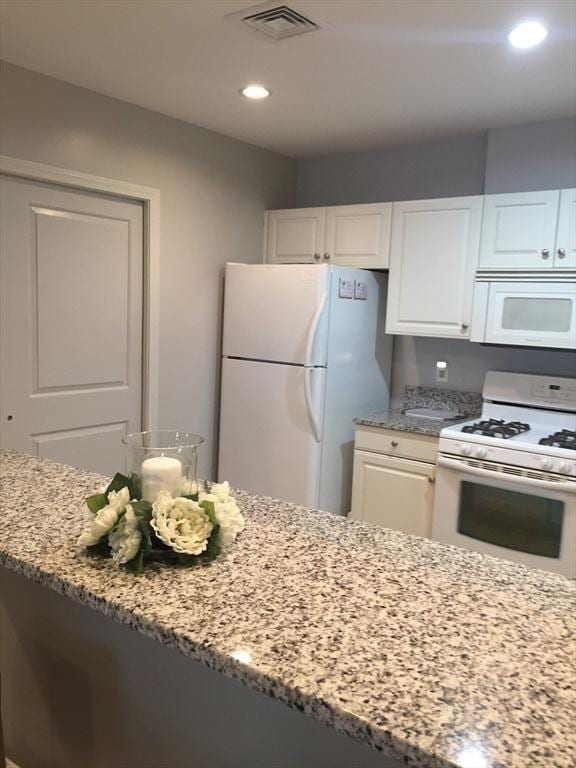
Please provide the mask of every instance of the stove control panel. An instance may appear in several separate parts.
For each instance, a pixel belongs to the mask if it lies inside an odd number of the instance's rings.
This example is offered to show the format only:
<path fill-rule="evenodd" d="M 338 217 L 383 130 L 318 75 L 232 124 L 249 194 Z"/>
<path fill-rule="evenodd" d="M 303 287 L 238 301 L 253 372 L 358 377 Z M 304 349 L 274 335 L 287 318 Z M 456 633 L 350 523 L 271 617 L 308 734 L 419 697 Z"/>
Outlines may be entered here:
<path fill-rule="evenodd" d="M 449 437 L 440 436 L 439 449 L 440 454 L 460 456 L 461 460 L 473 466 L 477 466 L 475 462 L 487 462 L 484 467 L 489 469 L 492 462 L 510 467 L 516 467 L 527 470 L 531 469 L 569 478 L 576 478 L 576 454 L 574 459 L 539 454 L 523 450 L 512 450 L 505 447 L 479 444 L 472 440 L 463 441 Z"/>
<path fill-rule="evenodd" d="M 539 401 L 559 405 L 563 405 L 568 408 L 576 406 L 576 383 L 570 380 L 558 378 L 538 377 L 533 381 L 532 393 Z"/>
<path fill-rule="evenodd" d="M 486 374 L 483 391 L 484 400 L 498 403 L 509 404 L 518 406 L 527 405 L 534 407 L 542 406 L 550 409 L 576 412 L 576 378 L 488 371 Z"/>

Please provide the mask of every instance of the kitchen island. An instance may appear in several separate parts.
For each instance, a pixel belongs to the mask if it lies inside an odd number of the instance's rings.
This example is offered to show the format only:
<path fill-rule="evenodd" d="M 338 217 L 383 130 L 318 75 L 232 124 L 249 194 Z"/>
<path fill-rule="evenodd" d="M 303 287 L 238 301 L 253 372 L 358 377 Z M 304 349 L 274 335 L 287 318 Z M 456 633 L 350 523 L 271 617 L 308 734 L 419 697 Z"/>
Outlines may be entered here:
<path fill-rule="evenodd" d="M 248 526 L 233 547 L 208 566 L 187 569 L 156 567 L 139 578 L 118 569 L 111 561 L 95 559 L 75 550 L 75 540 L 85 522 L 79 510 L 81 499 L 104 483 L 99 476 L 19 453 L 1 452 L 0 563 L 3 610 L 1 656 L 7 753 L 27 768 L 237 768 L 417 766 L 423 768 L 572 768 L 576 755 L 574 714 L 576 702 L 574 584 L 562 577 L 283 502 L 236 493 Z"/>

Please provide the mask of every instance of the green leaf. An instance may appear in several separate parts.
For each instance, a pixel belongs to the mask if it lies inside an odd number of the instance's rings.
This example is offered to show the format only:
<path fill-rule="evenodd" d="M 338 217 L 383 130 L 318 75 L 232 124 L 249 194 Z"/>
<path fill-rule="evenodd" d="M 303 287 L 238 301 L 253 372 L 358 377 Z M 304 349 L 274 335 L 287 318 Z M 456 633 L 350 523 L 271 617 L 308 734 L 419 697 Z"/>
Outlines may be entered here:
<path fill-rule="evenodd" d="M 204 509 L 211 523 L 215 526 L 217 526 L 218 522 L 216 517 L 214 503 L 208 500 L 204 500 L 199 505 Z"/>
<path fill-rule="evenodd" d="M 141 500 L 132 503 L 132 508 L 137 518 L 145 520 L 149 522 L 151 518 L 152 514 L 152 505 L 149 501 L 145 500 Z"/>
<path fill-rule="evenodd" d="M 188 567 L 195 565 L 198 561 L 198 556 L 179 553 L 177 553 L 178 563 L 183 566 Z"/>
<path fill-rule="evenodd" d="M 127 476 L 120 473 L 115 473 L 114 477 L 108 486 L 106 490 L 106 495 L 113 491 L 118 492 L 124 487 L 130 487 L 130 480 Z"/>
<path fill-rule="evenodd" d="M 136 575 L 141 575 L 145 571 L 144 564 L 144 552 L 142 546 L 135 557 L 126 563 L 125 566 L 127 570 Z"/>
<path fill-rule="evenodd" d="M 141 479 L 137 473 L 131 472 L 129 476 L 129 482 L 128 486 L 130 491 L 130 498 L 139 500 L 142 496 Z"/>
<path fill-rule="evenodd" d="M 212 533 L 208 541 L 207 549 L 205 551 L 202 556 L 205 562 L 210 562 L 216 558 L 219 553 L 220 549 L 218 542 L 218 535 L 220 526 L 216 524 L 213 529 Z"/>
<path fill-rule="evenodd" d="M 86 550 L 88 554 L 96 556 L 110 556 L 110 549 L 107 536 L 104 536 L 100 541 L 93 545 L 86 547 Z"/>
<path fill-rule="evenodd" d="M 122 488 L 127 487 L 130 495 L 130 499 L 141 499 L 142 492 L 141 487 L 141 481 L 140 476 L 136 473 L 132 472 L 127 476 L 121 473 L 116 473 L 106 490 L 106 496 L 112 491 L 119 492 Z"/>
<path fill-rule="evenodd" d="M 95 494 L 86 498 L 85 501 L 90 511 L 95 514 L 107 505 L 108 502 L 106 493 L 98 493 L 100 494 Z"/>
<path fill-rule="evenodd" d="M 198 493 L 194 494 L 185 494 L 181 497 L 197 502 L 198 501 L 199 495 Z"/>

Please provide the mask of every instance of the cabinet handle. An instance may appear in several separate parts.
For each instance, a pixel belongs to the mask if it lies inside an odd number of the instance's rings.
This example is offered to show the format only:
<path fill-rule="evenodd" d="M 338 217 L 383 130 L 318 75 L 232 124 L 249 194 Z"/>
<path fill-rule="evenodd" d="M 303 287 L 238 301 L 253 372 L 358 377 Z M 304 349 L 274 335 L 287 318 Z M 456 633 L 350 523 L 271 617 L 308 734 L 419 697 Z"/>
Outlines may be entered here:
<path fill-rule="evenodd" d="M 8 415 L 7 416 L 7 421 L 11 421 L 13 420 L 13 416 L 10 414 Z"/>
<path fill-rule="evenodd" d="M 466 323 L 462 323 L 461 325 L 461 329 L 464 331 L 468 330 L 469 326 L 470 325 Z"/>
<path fill-rule="evenodd" d="M 326 261 L 330 259 L 330 254 L 328 253 L 324 253 L 323 257 Z"/>
<path fill-rule="evenodd" d="M 543 258 L 543 259 L 547 259 L 549 257 L 550 253 L 549 249 L 545 248 L 541 250 L 541 254 Z"/>
<path fill-rule="evenodd" d="M 435 482 L 435 478 L 431 476 L 428 476 L 428 481 L 430 484 L 434 484 Z"/>
<path fill-rule="evenodd" d="M 314 252 L 313 257 L 316 261 L 319 261 L 321 257 L 319 253 L 315 253 Z"/>
<path fill-rule="evenodd" d="M 391 442 L 391 446 L 395 448 L 396 446 L 397 448 L 399 444 L 397 440 L 392 440 Z"/>
<path fill-rule="evenodd" d="M 562 259 L 565 257 L 566 253 L 565 249 L 563 248 L 558 248 L 557 250 L 557 254 L 560 259 Z"/>

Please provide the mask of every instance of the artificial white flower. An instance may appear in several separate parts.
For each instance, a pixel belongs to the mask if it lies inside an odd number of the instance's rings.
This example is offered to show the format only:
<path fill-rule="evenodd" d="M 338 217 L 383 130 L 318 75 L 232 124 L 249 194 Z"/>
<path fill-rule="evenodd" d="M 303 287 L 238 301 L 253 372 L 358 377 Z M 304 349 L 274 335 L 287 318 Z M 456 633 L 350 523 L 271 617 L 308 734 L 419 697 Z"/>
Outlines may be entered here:
<path fill-rule="evenodd" d="M 211 493 L 199 493 L 199 502 L 206 501 L 210 501 L 214 506 L 214 512 L 219 525 L 218 540 L 219 545 L 224 547 L 234 542 L 238 534 L 244 530 L 245 526 L 245 520 L 235 500 L 230 494 L 230 488 L 228 482 L 220 484 L 214 483 L 211 487 Z"/>
<path fill-rule="evenodd" d="M 108 495 L 108 504 L 120 513 L 125 509 L 130 500 L 130 492 L 128 487 L 123 487 L 117 492 L 112 490 Z"/>
<path fill-rule="evenodd" d="M 77 542 L 80 547 L 85 547 L 92 546 L 98 543 L 102 537 L 112 530 L 118 521 L 120 515 L 124 510 L 130 499 L 129 488 L 123 487 L 119 492 L 111 491 L 108 495 L 108 504 L 96 513 L 86 529 L 79 537 Z"/>
<path fill-rule="evenodd" d="M 223 483 L 211 483 L 210 493 L 216 497 L 221 500 L 227 500 L 231 497 L 230 490 L 230 486 L 228 481 L 224 481 Z"/>
<path fill-rule="evenodd" d="M 206 512 L 197 502 L 181 497 L 173 498 L 168 491 L 161 491 L 153 505 L 151 525 L 161 541 L 178 553 L 194 555 L 198 555 L 206 550 L 213 526 Z"/>
<path fill-rule="evenodd" d="M 125 564 L 134 558 L 139 551 L 142 541 L 142 534 L 138 525 L 138 521 L 131 505 L 128 503 L 124 514 L 115 530 L 109 536 L 109 541 L 112 553 L 112 557 L 117 564 Z"/>

